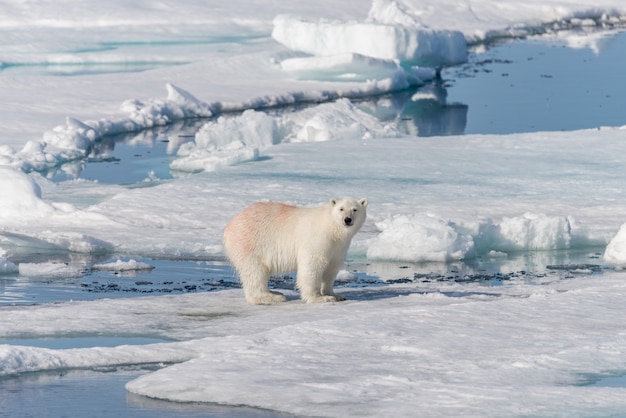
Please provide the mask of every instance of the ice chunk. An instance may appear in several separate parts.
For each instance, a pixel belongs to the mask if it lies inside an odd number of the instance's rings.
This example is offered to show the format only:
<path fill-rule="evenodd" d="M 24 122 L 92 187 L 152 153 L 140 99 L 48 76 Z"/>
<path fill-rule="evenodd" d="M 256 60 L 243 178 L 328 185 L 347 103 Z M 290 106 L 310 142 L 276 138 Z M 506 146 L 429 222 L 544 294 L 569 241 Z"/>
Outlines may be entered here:
<path fill-rule="evenodd" d="M 13 263 L 3 258 L 0 258 L 0 275 L 13 274 L 18 272 L 18 267 Z"/>
<path fill-rule="evenodd" d="M 371 22 L 350 22 L 328 21 L 311 22 L 287 15 L 279 15 L 274 20 L 273 38 L 290 49 L 321 56 L 354 53 L 381 59 L 395 60 L 420 66 L 439 67 L 459 64 L 467 61 L 467 47 L 465 37 L 461 32 L 449 30 L 432 30 L 420 28 Z"/>
<path fill-rule="evenodd" d="M 77 160 L 87 157 L 92 150 L 95 144 L 105 136 L 136 131 L 157 126 L 163 126 L 184 118 L 208 117 L 213 116 L 213 105 L 203 102 L 184 90 L 168 83 L 166 87 L 168 94 L 167 99 L 153 99 L 145 101 L 137 100 L 127 100 L 121 105 L 122 110 L 129 114 L 127 118 L 91 120 L 82 121 L 67 116 L 65 125 L 60 125 L 51 130 L 44 133 L 42 141 L 30 141 L 25 144 L 22 150 L 16 153 L 9 147 L 0 148 L 0 164 L 11 165 L 24 171 L 42 171 L 50 167 L 59 166 L 68 161 Z"/>
<path fill-rule="evenodd" d="M 210 117 L 214 115 L 214 111 L 211 105 L 195 98 L 192 94 L 167 82 L 166 87 L 168 94 L 166 100 L 155 99 L 146 101 L 136 100 L 131 100 L 125 101 L 122 105 L 122 110 L 130 113 L 130 123 L 136 125 L 135 130 L 156 126 L 163 126 L 180 119 L 199 117 Z"/>
<path fill-rule="evenodd" d="M 568 249 L 571 242 L 571 225 L 568 217 L 550 216 L 542 214 L 527 213 L 521 216 L 502 219 L 501 223 L 495 223 L 489 219 L 482 220 L 473 228 L 443 219 L 434 215 L 399 215 L 376 224 L 382 232 L 375 238 L 370 241 L 367 256 L 372 259 L 414 261 L 447 261 L 471 258 L 476 255 L 505 256 L 507 252 L 522 251 L 534 251 Z"/>
<path fill-rule="evenodd" d="M 361 139 L 395 136 L 399 135 L 398 131 L 394 128 L 381 122 L 374 117 L 358 109 L 348 99 L 341 99 L 334 103 L 325 104 L 314 108 L 305 109 L 288 117 L 288 122 L 284 124 L 291 127 L 291 131 L 285 139 L 291 142 L 316 142 L 332 140 Z"/>
<path fill-rule="evenodd" d="M 604 260 L 607 262 L 616 264 L 621 265 L 626 265 L 626 223 L 622 225 L 617 233 L 609 243 L 606 248 L 604 254 Z"/>
<path fill-rule="evenodd" d="M 259 155 L 259 148 L 280 142 L 280 127 L 276 124 L 276 119 L 262 112 L 249 110 L 237 117 L 221 117 L 204 125 L 197 133 L 194 141 L 181 146 L 178 152 L 177 159 L 172 162 L 170 166 L 173 170 L 186 171 L 213 171 L 223 167 L 257 159 Z"/>
<path fill-rule="evenodd" d="M 382 232 L 370 242 L 367 252 L 368 259 L 418 262 L 423 261 L 450 261 L 474 257 L 474 242 L 471 236 L 460 233 L 452 222 L 430 215 L 400 215 L 375 224 Z"/>
<path fill-rule="evenodd" d="M 399 72 L 404 74 L 404 70 L 394 60 L 374 58 L 355 53 L 346 53 L 337 55 L 323 56 L 301 57 L 287 59 L 279 63 L 282 69 L 296 74 L 301 79 L 326 80 L 361 81 L 365 81 L 373 79 L 382 79 L 395 77 Z M 423 83 L 417 77 L 413 77 L 412 83 L 407 83 L 407 85 L 417 85 Z"/>
<path fill-rule="evenodd" d="M 45 202 L 41 199 L 41 189 L 33 179 L 26 174 L 17 170 L 7 167 L 0 166 L 0 219 L 24 219 L 24 217 L 39 217 L 43 218 L 49 215 L 54 211 L 53 207 Z"/>
<path fill-rule="evenodd" d="M 521 216 L 508 218 L 504 217 L 499 224 L 485 225 L 477 239 L 477 247 L 488 250 L 493 250 L 503 252 L 520 251 L 555 250 L 570 248 L 571 238 L 571 227 L 569 218 L 558 216 L 550 216 L 543 214 L 537 214 L 528 212 Z"/>
<path fill-rule="evenodd" d="M 51 262 L 47 263 L 19 263 L 19 273 L 21 276 L 49 278 L 65 278 L 82 277 L 82 272 L 80 268 L 64 263 L 56 263 Z"/>
<path fill-rule="evenodd" d="M 338 273 L 336 277 L 336 280 L 340 282 L 348 282 L 353 281 L 357 279 L 357 276 L 353 273 L 347 270 L 343 269 L 338 272 Z"/>

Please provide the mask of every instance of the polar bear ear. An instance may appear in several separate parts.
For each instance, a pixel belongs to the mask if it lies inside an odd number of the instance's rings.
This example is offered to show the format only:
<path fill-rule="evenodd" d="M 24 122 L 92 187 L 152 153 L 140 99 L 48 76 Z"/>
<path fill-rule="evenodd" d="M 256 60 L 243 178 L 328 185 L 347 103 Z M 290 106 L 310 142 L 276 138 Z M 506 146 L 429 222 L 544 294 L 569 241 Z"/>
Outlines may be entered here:
<path fill-rule="evenodd" d="M 335 206 L 337 202 L 337 199 L 333 198 L 329 200 L 331 201 L 329 202 L 331 206 Z"/>
<path fill-rule="evenodd" d="M 359 200 L 359 202 L 364 208 L 367 207 L 368 202 L 366 198 L 363 198 Z"/>

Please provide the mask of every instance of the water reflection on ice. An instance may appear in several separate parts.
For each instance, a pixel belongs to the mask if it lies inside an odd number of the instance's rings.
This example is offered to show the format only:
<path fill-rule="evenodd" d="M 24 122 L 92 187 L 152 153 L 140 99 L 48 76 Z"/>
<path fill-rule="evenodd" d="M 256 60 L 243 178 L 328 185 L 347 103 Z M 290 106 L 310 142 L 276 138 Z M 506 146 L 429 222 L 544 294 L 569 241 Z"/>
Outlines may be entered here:
<path fill-rule="evenodd" d="M 460 135 L 464 133 L 467 119 L 468 105 L 460 103 L 447 103 L 447 90 L 440 79 L 423 87 L 372 98 L 359 102 L 360 107 L 370 112 L 383 121 L 395 124 L 402 133 L 414 136 L 425 137 L 455 135 Z"/>
<path fill-rule="evenodd" d="M 12 416 L 55 417 L 68 416 L 68 405 L 71 405 L 70 415 L 75 413 L 84 416 L 97 416 L 103 418 L 118 418 L 122 416 L 130 416 L 138 418 L 168 418 L 174 416 L 184 418 L 235 418 L 292 417 L 278 412 L 245 407 L 235 407 L 193 403 L 178 403 L 152 399 L 132 394 L 126 391 L 125 384 L 129 381 L 159 368 L 154 366 L 101 368 L 96 370 L 75 370 L 50 373 L 36 373 L 0 379 L 0 391 L 4 394 L 0 399 L 2 416 Z"/>

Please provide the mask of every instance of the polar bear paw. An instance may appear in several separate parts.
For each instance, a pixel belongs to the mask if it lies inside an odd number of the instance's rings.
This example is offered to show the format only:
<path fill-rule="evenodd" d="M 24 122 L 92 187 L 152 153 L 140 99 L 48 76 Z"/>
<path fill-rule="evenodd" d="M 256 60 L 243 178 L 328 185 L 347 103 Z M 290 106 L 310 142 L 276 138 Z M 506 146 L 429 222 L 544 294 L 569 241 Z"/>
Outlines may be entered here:
<path fill-rule="evenodd" d="M 248 296 L 247 299 L 249 303 L 263 305 L 268 305 L 281 303 L 286 301 L 286 297 L 280 292 L 270 291 L 271 292 L 256 294 L 257 295 Z"/>
<path fill-rule="evenodd" d="M 306 303 L 317 303 L 336 302 L 345 301 L 346 299 L 345 297 L 338 295 L 314 295 L 316 296 L 312 296 L 303 298 Z"/>

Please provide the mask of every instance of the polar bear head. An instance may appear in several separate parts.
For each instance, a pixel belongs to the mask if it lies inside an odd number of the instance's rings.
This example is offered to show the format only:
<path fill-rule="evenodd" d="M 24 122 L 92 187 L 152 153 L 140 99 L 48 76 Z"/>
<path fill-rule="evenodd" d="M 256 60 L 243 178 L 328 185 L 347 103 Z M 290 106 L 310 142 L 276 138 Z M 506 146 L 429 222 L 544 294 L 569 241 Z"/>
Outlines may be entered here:
<path fill-rule="evenodd" d="M 333 218 L 337 224 L 342 225 L 346 228 L 353 230 L 355 234 L 361 227 L 366 218 L 366 213 L 367 199 L 364 198 L 359 200 L 348 198 L 343 198 L 341 199 L 331 199 L 330 204 Z"/>

